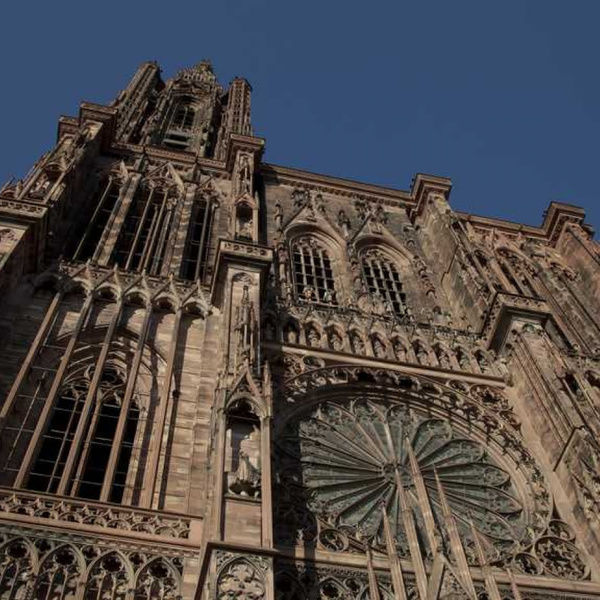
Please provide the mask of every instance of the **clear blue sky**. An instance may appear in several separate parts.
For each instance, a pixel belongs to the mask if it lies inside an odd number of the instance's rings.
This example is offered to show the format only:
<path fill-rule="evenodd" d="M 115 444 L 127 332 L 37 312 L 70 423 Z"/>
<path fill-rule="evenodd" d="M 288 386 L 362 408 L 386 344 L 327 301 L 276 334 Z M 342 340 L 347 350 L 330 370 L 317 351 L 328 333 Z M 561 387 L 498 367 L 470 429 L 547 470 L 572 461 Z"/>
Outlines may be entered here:
<path fill-rule="evenodd" d="M 267 137 L 266 161 L 406 189 L 417 171 L 449 176 L 453 181 L 452 205 L 458 209 L 538 224 L 550 199 L 584 206 L 590 222 L 600 229 L 600 190 L 597 182 L 600 132 L 599 24 L 600 0 L 466 0 L 362 2 L 329 0 L 296 2 L 263 0 L 164 2 L 130 0 L 94 2 L 34 2 L 23 0 L 3 3 L 0 48 L 3 81 L 0 99 L 0 180 L 23 174 L 40 154 L 54 143 L 58 115 L 76 113 L 80 99 L 108 103 L 125 84 L 141 61 L 155 58 L 166 76 L 205 57 L 211 59 L 222 84 L 239 74 L 253 83 L 253 122 L 256 134 Z"/>

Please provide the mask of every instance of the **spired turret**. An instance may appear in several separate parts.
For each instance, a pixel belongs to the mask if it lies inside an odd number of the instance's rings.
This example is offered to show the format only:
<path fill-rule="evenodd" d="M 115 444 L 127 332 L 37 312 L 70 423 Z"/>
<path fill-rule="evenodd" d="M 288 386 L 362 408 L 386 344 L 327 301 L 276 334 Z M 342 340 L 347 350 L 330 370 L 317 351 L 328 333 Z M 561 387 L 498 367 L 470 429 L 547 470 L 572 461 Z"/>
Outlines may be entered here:
<path fill-rule="evenodd" d="M 192 152 L 202 157 L 223 159 L 226 155 L 229 136 L 233 133 L 251 136 L 250 115 L 250 98 L 251 88 L 246 80 L 239 78 L 234 79 L 229 89 L 224 89 L 219 83 L 208 60 L 203 60 L 193 67 L 182 69 L 176 76 L 164 83 L 160 78 L 158 69 L 154 63 L 145 63 L 138 70 L 130 85 L 119 97 L 115 103 L 119 109 L 118 134 L 122 141 L 167 148 L 178 151 Z M 137 118 L 132 114 L 134 107 Z"/>

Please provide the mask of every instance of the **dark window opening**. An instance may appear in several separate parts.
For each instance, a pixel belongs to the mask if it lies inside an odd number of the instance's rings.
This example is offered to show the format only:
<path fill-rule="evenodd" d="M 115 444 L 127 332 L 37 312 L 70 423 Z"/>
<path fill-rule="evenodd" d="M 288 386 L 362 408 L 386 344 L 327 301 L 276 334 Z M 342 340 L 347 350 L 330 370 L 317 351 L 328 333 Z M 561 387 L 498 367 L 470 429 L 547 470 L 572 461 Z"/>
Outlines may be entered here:
<path fill-rule="evenodd" d="M 210 240 L 211 221 L 212 215 L 206 202 L 199 201 L 194 204 L 190 221 L 183 260 L 181 270 L 181 277 L 189 280 L 199 279 L 204 280 Z"/>
<path fill-rule="evenodd" d="M 144 269 L 150 274 L 159 275 L 162 268 L 170 235 L 170 227 L 172 216 L 172 209 L 167 208 L 167 198 L 163 192 L 158 190 L 152 191 L 140 186 L 135 194 L 120 231 L 113 251 L 112 260 L 122 268 L 137 271 Z"/>
<path fill-rule="evenodd" d="M 119 197 L 120 191 L 120 187 L 116 181 L 101 187 L 101 193 L 97 199 L 98 205 L 93 215 L 92 222 L 84 238 L 82 243 L 79 247 L 74 258 L 85 261 L 92 258 L 101 239 L 103 233 Z"/>
<path fill-rule="evenodd" d="M 293 268 L 295 291 L 299 300 L 303 301 L 337 305 L 336 293 L 331 262 L 326 250 L 312 238 L 298 241 L 293 245 Z"/>
<path fill-rule="evenodd" d="M 55 493 L 58 487 L 81 414 L 87 388 L 79 385 L 68 388 L 59 396 L 52 411 L 47 429 L 42 437 L 37 457 L 28 479 L 27 488 L 33 490 L 51 493 Z"/>
<path fill-rule="evenodd" d="M 401 278 L 394 264 L 386 258 L 378 254 L 371 254 L 363 257 L 362 264 L 363 274 L 369 293 L 379 298 L 391 308 L 392 312 L 399 316 L 405 314 L 405 294 L 402 288 Z"/>
<path fill-rule="evenodd" d="M 96 401 L 102 401 L 84 427 L 78 445 L 74 473 L 80 473 L 80 478 L 73 487 L 75 496 L 96 500 L 100 499 L 112 449 L 115 443 L 115 436 L 122 409 L 122 395 L 126 384 L 120 373 L 108 366 L 103 372 Z M 85 378 L 69 385 L 59 396 L 53 409 L 45 432 L 42 437 L 37 458 L 27 480 L 27 489 L 50 493 L 57 491 L 81 416 L 89 385 L 89 379 Z M 118 503 L 122 502 L 139 420 L 139 409 L 133 402 L 129 408 L 120 445 L 116 467 L 112 475 L 109 500 Z"/>

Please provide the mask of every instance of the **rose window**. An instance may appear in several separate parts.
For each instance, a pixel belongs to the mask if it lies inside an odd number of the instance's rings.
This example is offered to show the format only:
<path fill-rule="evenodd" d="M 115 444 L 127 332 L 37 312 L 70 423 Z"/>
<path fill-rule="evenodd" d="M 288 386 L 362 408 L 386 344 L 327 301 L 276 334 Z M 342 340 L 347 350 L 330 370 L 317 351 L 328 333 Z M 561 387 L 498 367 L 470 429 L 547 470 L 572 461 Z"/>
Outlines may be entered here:
<path fill-rule="evenodd" d="M 528 510 L 506 466 L 500 466 L 479 442 L 462 433 L 446 419 L 428 415 L 407 403 L 388 404 L 379 400 L 354 400 L 342 404 L 324 402 L 298 420 L 287 424 L 280 437 L 280 443 L 285 453 L 279 472 L 303 486 L 306 509 L 331 527 L 373 538 L 375 544 L 384 544 L 382 514 L 384 506 L 394 530 L 399 552 L 409 556 L 397 491 L 398 480 L 403 485 L 410 508 L 413 512 L 423 551 L 427 554 L 426 533 L 409 459 L 408 444 L 413 450 L 439 531 L 445 531 L 435 473 L 439 478 L 466 548 L 473 548 L 471 522 L 479 533 L 487 554 L 494 560 L 511 551 L 528 535 Z"/>

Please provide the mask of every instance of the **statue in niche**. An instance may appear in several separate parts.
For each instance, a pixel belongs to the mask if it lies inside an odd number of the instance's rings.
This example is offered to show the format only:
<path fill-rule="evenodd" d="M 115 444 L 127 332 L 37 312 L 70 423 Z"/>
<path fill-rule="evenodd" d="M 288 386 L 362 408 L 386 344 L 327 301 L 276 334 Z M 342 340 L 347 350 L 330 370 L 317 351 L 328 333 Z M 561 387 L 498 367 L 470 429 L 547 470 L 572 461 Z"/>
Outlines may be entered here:
<path fill-rule="evenodd" d="M 443 348 L 439 347 L 437 353 L 438 360 L 441 367 L 445 369 L 451 369 L 452 367 L 450 360 L 450 359 L 447 353 Z"/>
<path fill-rule="evenodd" d="M 225 462 L 227 474 L 227 484 L 229 492 L 238 495 L 256 497 L 260 495 L 261 474 L 260 467 L 260 440 L 261 436 L 259 420 L 251 408 L 246 402 L 242 401 L 239 405 L 234 407 L 229 414 L 227 420 L 227 444 Z"/>
<path fill-rule="evenodd" d="M 244 496 L 255 497 L 259 495 L 261 478 L 259 470 L 253 466 L 247 454 L 241 449 L 239 453 L 238 467 L 233 476 L 233 480 L 230 484 L 229 488 L 232 493 Z"/>
<path fill-rule="evenodd" d="M 320 347 L 321 336 L 315 328 L 312 326 L 308 328 L 306 336 L 307 344 L 312 347 Z"/>
<path fill-rule="evenodd" d="M 334 329 L 329 334 L 329 344 L 332 349 L 337 351 L 342 350 L 343 346 L 343 341 L 340 335 Z"/>
<path fill-rule="evenodd" d="M 323 213 L 325 212 L 325 206 L 322 194 L 318 193 L 314 198 L 314 205 L 316 210 Z"/>
<path fill-rule="evenodd" d="M 239 159 L 238 180 L 238 195 L 248 194 L 252 194 L 252 173 L 250 165 L 250 160 L 247 154 L 242 154 Z"/>
<path fill-rule="evenodd" d="M 463 370 L 471 370 L 471 363 L 467 353 L 460 348 L 456 348 L 456 357 L 460 367 Z"/>
<path fill-rule="evenodd" d="M 282 230 L 282 226 L 283 214 L 281 205 L 278 201 L 275 205 L 275 208 L 274 219 L 276 231 L 280 232 Z"/>
<path fill-rule="evenodd" d="M 364 354 L 365 345 L 361 336 L 357 333 L 353 333 L 350 338 L 352 349 L 354 353 L 359 354 Z"/>
<path fill-rule="evenodd" d="M 253 233 L 253 219 L 252 208 L 245 203 L 240 203 L 236 209 L 236 239 L 248 241 L 253 241 L 254 236 Z"/>
<path fill-rule="evenodd" d="M 424 365 L 429 365 L 430 363 L 429 355 L 422 343 L 417 341 L 414 346 L 415 353 L 418 363 Z"/>
<path fill-rule="evenodd" d="M 284 336 L 286 344 L 287 343 L 293 344 L 297 344 L 299 340 L 298 330 L 294 325 L 288 324 L 285 329 Z"/>
<path fill-rule="evenodd" d="M 343 209 L 341 209 L 338 214 L 338 224 L 342 231 L 345 238 L 348 238 L 350 234 L 350 224 L 351 226 L 350 220 Z"/>
<path fill-rule="evenodd" d="M 476 359 L 480 369 L 482 373 L 489 373 L 491 370 L 490 364 L 485 355 L 483 352 L 480 351 L 476 353 Z"/>
<path fill-rule="evenodd" d="M 375 356 L 379 358 L 385 358 L 386 354 L 386 350 L 385 346 L 379 336 L 374 336 L 372 339 L 373 351 Z"/>
<path fill-rule="evenodd" d="M 255 357 L 254 346 L 255 348 L 255 337 L 256 323 L 253 303 L 250 301 L 248 287 L 246 284 L 243 289 L 241 304 L 236 311 L 236 323 L 235 330 L 237 341 L 237 364 L 239 365 L 244 363 L 253 364 Z"/>
<path fill-rule="evenodd" d="M 289 256 L 287 251 L 284 245 L 280 244 L 277 248 L 278 277 L 280 285 L 281 285 L 287 281 L 286 273 L 286 267 L 288 263 Z"/>
<path fill-rule="evenodd" d="M 372 213 L 372 217 L 375 222 L 379 225 L 383 225 L 383 224 L 387 223 L 387 216 L 385 212 L 381 203 L 377 203 L 374 208 Z M 379 232 L 382 230 L 379 226 Z"/>
<path fill-rule="evenodd" d="M 397 360 L 401 362 L 407 362 L 407 350 L 403 343 L 397 338 L 393 342 L 393 348 L 394 354 Z"/>

